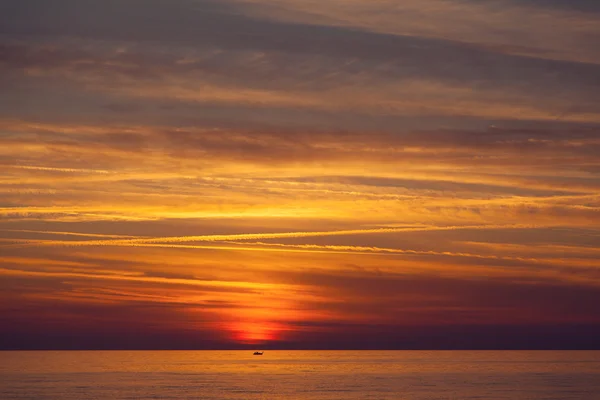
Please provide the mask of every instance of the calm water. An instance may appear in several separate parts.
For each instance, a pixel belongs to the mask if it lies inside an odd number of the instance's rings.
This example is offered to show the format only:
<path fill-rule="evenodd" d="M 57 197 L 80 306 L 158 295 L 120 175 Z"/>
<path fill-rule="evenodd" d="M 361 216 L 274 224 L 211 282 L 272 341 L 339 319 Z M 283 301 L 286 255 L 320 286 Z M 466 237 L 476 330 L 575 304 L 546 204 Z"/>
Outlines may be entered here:
<path fill-rule="evenodd" d="M 600 400 L 600 352 L 542 351 L 529 352 L 455 351 L 268 351 L 262 356 L 253 356 L 251 351 L 133 351 L 49 352 L 0 352 L 0 399 L 340 399 L 557 399 Z"/>

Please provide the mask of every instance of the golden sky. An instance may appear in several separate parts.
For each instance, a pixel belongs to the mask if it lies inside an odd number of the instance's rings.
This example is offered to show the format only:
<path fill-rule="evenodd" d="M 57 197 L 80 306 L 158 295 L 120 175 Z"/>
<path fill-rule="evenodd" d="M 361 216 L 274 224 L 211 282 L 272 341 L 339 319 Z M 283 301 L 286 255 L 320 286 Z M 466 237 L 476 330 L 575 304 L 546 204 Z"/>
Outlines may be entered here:
<path fill-rule="evenodd" d="M 309 348 L 600 347 L 600 157 L 600 6 L 593 1 L 523 0 L 330 0 L 106 0 L 21 0 L 0 5 L 0 348 Z"/>

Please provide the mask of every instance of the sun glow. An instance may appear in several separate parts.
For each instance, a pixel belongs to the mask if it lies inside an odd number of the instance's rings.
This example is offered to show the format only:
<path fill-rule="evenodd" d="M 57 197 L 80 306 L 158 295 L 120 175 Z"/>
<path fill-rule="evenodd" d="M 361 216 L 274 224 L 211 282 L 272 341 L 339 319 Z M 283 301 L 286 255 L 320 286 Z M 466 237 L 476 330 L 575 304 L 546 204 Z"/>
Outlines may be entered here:
<path fill-rule="evenodd" d="M 281 333 L 283 329 L 281 325 L 277 323 L 260 321 L 252 322 L 251 320 L 232 324 L 231 328 L 233 335 L 233 339 L 237 342 L 245 344 L 259 344 L 279 340 L 281 339 Z"/>

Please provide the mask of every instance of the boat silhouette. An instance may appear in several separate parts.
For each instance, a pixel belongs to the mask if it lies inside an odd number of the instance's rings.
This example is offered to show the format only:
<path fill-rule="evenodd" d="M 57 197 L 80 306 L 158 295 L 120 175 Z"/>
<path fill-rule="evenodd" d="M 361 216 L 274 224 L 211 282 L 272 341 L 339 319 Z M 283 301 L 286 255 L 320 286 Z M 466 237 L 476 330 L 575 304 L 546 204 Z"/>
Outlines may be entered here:
<path fill-rule="evenodd" d="M 256 351 L 252 354 L 255 355 L 263 355 L 263 351 Z"/>

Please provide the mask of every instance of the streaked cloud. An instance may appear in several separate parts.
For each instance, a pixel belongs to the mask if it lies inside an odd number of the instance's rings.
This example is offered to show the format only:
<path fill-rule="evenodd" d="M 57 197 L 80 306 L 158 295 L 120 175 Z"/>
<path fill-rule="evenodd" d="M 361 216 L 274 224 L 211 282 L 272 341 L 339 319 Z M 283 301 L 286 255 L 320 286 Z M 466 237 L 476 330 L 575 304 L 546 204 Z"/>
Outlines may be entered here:
<path fill-rule="evenodd" d="M 183 347 L 215 348 L 262 345 L 322 348 L 376 342 L 393 348 L 412 343 L 443 348 L 459 331 L 483 347 L 490 332 L 521 332 L 523 339 L 543 329 L 554 344 L 578 337 L 576 326 L 600 333 L 600 315 L 594 306 L 600 299 L 600 90 L 600 8 L 589 1 L 471 0 L 374 1 L 252 0 L 106 0 L 26 0 L 0 3 L 0 322 L 11 329 L 0 334 L 5 347 L 64 347 L 63 332 L 78 332 L 81 347 L 98 347 L 102 339 L 121 349 L 140 329 L 149 334 L 140 347 L 175 341 Z M 442 332 L 428 345 L 416 340 L 425 329 Z M 353 337 L 338 343 L 340 331 Z"/>

